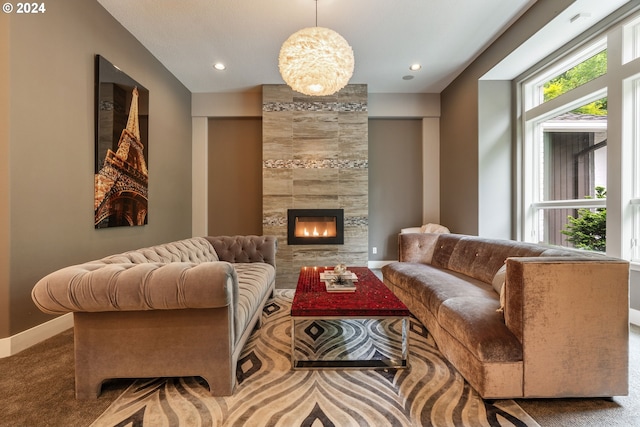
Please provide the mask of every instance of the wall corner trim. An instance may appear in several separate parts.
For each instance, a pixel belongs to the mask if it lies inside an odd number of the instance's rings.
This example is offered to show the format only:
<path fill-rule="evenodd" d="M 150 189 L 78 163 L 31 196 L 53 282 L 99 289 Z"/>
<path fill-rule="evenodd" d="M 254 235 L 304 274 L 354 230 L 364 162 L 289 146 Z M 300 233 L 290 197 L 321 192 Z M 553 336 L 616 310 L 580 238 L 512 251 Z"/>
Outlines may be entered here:
<path fill-rule="evenodd" d="M 12 336 L 6 338 L 0 339 L 0 358 L 8 357 L 16 354 L 30 347 L 56 335 L 74 326 L 72 313 L 68 313 L 54 319 Z"/>
<path fill-rule="evenodd" d="M 630 323 L 636 325 L 636 326 L 640 326 L 640 310 L 632 309 L 631 308 L 629 313 Z"/>

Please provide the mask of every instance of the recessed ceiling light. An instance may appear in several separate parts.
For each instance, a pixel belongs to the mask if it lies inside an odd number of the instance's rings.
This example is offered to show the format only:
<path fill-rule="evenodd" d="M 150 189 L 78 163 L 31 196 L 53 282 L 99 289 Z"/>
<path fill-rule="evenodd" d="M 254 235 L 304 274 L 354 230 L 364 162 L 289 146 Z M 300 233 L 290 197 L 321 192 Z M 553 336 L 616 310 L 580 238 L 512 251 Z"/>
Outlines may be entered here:
<path fill-rule="evenodd" d="M 226 66 L 222 63 L 215 63 L 213 67 L 217 70 L 221 71 L 226 69 Z"/>
<path fill-rule="evenodd" d="M 410 80 L 414 78 L 414 76 L 410 75 L 406 75 L 401 78 L 404 80 Z"/>
<path fill-rule="evenodd" d="M 408 68 L 412 71 L 417 71 L 421 69 L 421 65 L 419 64 L 413 64 Z"/>

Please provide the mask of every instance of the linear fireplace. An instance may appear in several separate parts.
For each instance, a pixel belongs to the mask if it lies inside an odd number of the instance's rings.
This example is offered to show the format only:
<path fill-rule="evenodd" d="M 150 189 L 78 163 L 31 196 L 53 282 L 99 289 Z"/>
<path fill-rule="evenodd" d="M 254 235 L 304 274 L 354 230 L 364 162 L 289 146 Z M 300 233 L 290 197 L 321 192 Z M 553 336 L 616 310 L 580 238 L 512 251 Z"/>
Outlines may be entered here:
<path fill-rule="evenodd" d="M 329 244 L 344 244 L 344 209 L 289 209 L 287 215 L 287 227 L 288 245 Z"/>

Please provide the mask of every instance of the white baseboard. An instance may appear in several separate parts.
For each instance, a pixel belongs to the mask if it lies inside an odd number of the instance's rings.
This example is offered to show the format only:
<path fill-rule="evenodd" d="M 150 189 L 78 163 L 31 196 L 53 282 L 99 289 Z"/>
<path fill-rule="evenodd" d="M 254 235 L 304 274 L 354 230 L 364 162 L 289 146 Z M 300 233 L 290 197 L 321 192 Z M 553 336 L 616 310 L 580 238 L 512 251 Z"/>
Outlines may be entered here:
<path fill-rule="evenodd" d="M 368 261 L 368 268 L 378 269 L 384 267 L 382 266 L 386 265 L 396 261 L 393 260 L 388 260 L 384 261 Z"/>
<path fill-rule="evenodd" d="M 630 323 L 634 324 L 635 325 L 640 326 L 640 310 L 632 309 L 630 309 L 629 316 Z"/>
<path fill-rule="evenodd" d="M 12 336 L 6 338 L 0 339 L 0 358 L 8 357 L 18 353 L 38 343 L 56 335 L 72 327 L 73 327 L 73 313 L 68 313 L 52 320 Z"/>

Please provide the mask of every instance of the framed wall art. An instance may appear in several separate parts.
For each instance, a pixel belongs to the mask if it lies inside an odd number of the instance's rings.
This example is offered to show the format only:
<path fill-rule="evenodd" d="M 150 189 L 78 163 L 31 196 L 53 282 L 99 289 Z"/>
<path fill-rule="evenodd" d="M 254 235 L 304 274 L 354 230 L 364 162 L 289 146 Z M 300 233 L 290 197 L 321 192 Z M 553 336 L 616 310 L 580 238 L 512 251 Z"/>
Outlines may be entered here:
<path fill-rule="evenodd" d="M 149 91 L 103 57 L 97 54 L 95 59 L 96 79 L 96 128 L 95 149 L 94 202 L 94 220 L 95 228 L 103 228 L 125 226 L 138 226 L 147 224 L 148 216 L 148 119 Z"/>

